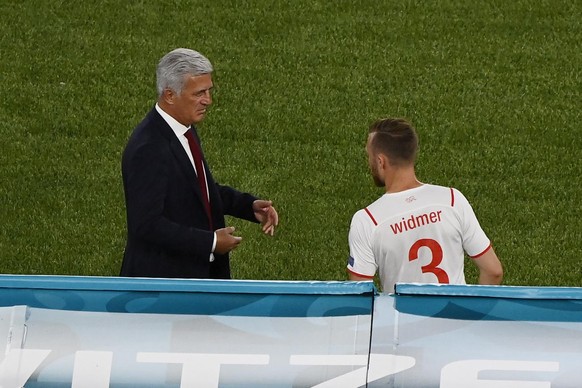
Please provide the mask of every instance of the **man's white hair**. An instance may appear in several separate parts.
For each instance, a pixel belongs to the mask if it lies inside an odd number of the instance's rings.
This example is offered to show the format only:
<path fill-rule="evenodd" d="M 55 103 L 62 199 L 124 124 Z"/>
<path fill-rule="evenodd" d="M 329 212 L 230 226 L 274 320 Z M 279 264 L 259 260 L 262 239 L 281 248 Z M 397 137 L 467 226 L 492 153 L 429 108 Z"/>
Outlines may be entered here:
<path fill-rule="evenodd" d="M 183 48 L 179 48 L 170 52 L 163 57 L 158 64 L 156 74 L 157 80 L 156 82 L 158 97 L 161 96 L 165 89 L 169 89 L 178 94 L 181 92 L 186 80 L 186 76 L 195 76 L 212 73 L 213 69 L 212 65 L 208 59 L 198 52 L 190 49 Z"/>

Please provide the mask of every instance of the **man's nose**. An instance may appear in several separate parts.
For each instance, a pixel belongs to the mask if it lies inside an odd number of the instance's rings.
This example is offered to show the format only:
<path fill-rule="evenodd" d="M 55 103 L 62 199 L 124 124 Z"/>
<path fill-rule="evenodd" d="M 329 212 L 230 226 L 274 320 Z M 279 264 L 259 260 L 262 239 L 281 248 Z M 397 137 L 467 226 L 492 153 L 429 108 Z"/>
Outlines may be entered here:
<path fill-rule="evenodd" d="M 206 91 L 202 100 L 202 102 L 204 105 L 208 105 L 212 104 L 212 95 L 210 91 Z"/>

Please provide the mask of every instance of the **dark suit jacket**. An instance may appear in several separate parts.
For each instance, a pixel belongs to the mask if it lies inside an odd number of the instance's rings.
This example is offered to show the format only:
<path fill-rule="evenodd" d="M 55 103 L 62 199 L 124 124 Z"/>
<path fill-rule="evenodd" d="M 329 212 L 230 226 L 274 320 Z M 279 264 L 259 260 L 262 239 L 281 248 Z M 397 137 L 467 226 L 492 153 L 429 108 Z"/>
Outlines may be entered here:
<path fill-rule="evenodd" d="M 127 241 L 120 276 L 187 278 L 230 278 L 229 256 L 216 254 L 214 262 L 209 261 L 214 235 L 209 226 L 209 222 L 194 169 L 181 144 L 170 127 L 154 108 L 134 130 L 125 148 L 122 159 L 122 171 L 127 213 Z M 256 197 L 216 183 L 205 161 L 213 224 L 214 229 L 224 228 L 225 224 L 224 214 L 257 222 L 252 209 L 252 204 Z"/>

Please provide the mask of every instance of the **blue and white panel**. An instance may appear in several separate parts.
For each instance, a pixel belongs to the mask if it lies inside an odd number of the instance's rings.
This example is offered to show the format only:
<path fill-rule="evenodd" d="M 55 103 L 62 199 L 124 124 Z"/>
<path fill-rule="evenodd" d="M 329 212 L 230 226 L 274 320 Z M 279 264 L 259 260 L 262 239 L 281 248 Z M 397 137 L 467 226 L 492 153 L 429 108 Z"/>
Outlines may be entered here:
<path fill-rule="evenodd" d="M 319 282 L 154 281 L 150 284 L 142 280 L 120 279 L 96 279 L 44 278 L 28 285 L 25 278 L 5 280 L 0 314 L 0 349 L 4 349 L 4 358 L 0 363 L 0 386 L 5 387 L 187 387 L 328 387 L 365 385 L 371 334 L 374 287 L 369 283 Z M 10 306 L 11 301 L 25 304 Z"/>
<path fill-rule="evenodd" d="M 582 288 L 498 287 L 398 284 L 395 294 L 377 294 L 372 282 L 275 282 L 102 278 L 0 275 L 0 387 L 280 387 L 357 388 L 361 387 L 522 388 L 582 387 Z"/>
<path fill-rule="evenodd" d="M 371 382 L 370 387 L 431 387 L 452 388 L 475 387 L 514 388 L 582 387 L 582 288 L 555 288 L 417 285 L 397 285 L 395 296 L 381 295 L 376 298 L 371 352 L 377 354 L 391 354 L 398 359 L 414 360 L 414 366 L 393 375 Z"/>

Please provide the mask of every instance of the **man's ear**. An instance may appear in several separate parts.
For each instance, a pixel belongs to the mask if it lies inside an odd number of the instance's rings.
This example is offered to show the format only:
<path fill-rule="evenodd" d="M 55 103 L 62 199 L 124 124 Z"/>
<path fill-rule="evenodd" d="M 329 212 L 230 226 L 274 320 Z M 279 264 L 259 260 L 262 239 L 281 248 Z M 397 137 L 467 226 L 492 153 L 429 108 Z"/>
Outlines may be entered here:
<path fill-rule="evenodd" d="M 385 170 L 388 166 L 390 162 L 387 156 L 383 154 L 380 153 L 376 156 L 378 165 L 382 170 Z"/>
<path fill-rule="evenodd" d="M 164 102 L 170 105 L 172 105 L 174 104 L 174 100 L 176 96 L 176 95 L 171 89 L 167 88 L 163 90 L 162 97 L 162 98 Z"/>

